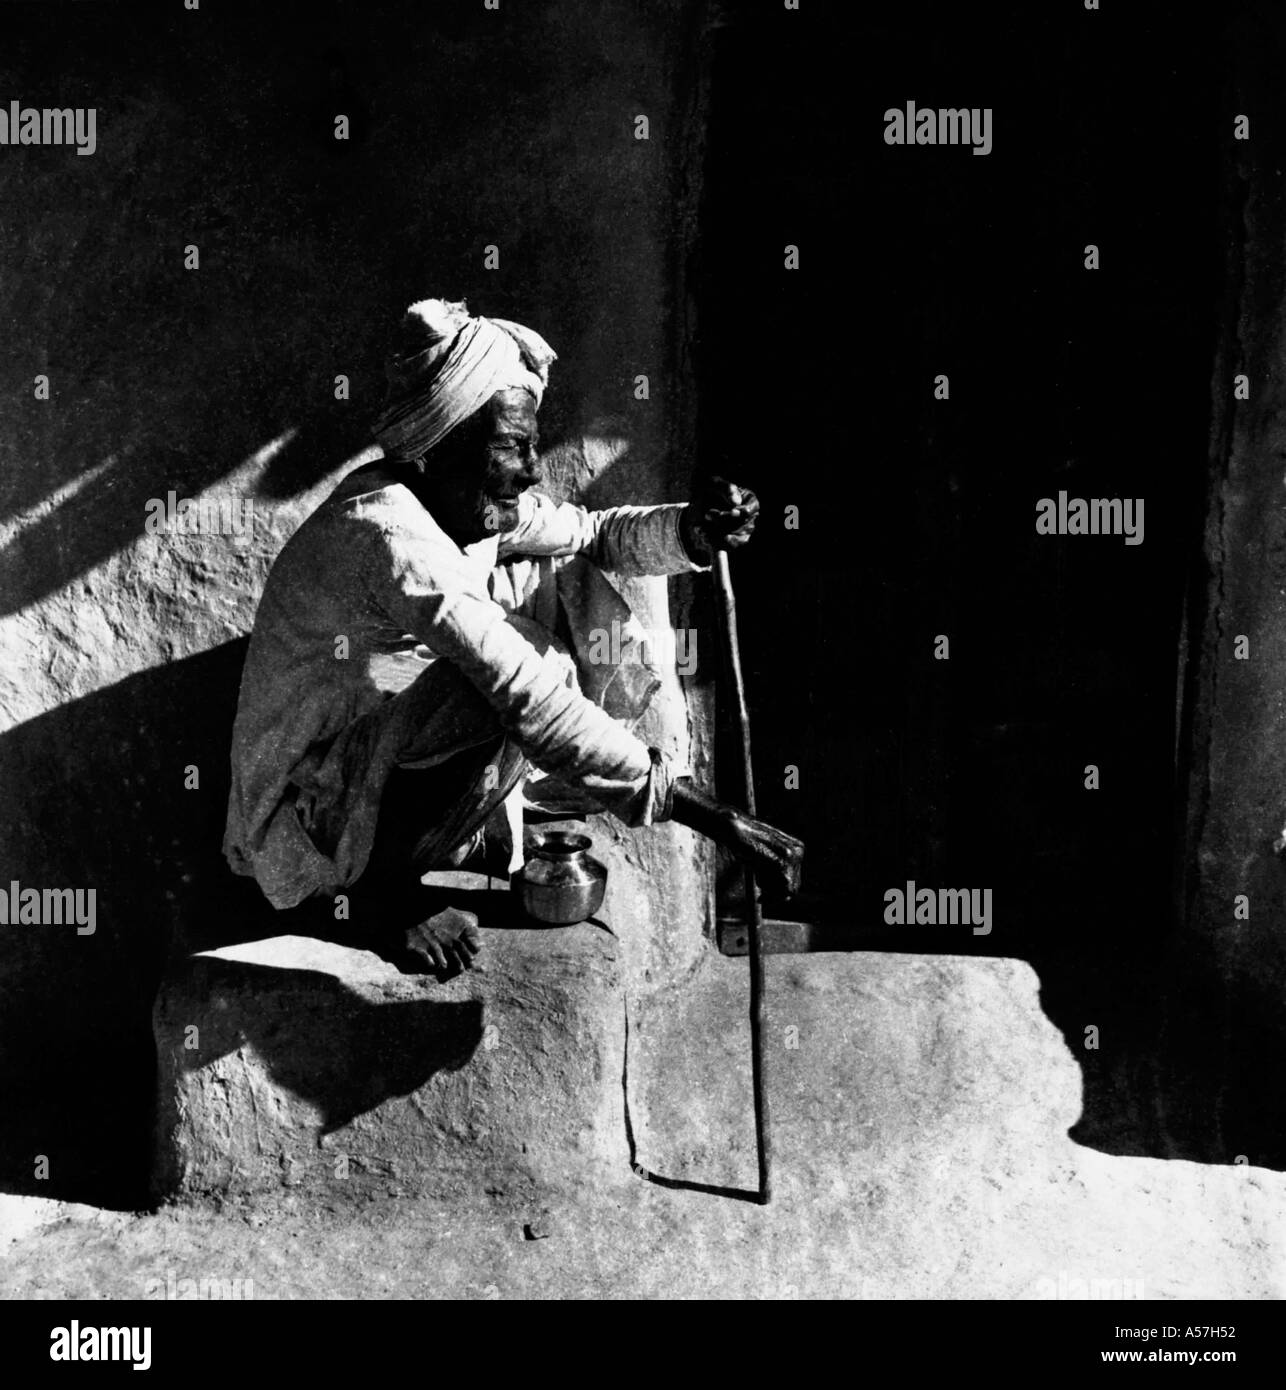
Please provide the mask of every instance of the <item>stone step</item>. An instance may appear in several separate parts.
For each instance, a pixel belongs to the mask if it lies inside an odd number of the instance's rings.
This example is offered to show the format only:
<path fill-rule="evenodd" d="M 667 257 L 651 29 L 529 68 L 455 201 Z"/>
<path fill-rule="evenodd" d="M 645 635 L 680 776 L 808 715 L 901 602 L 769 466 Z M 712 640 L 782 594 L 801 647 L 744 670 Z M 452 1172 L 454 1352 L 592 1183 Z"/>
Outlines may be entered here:
<path fill-rule="evenodd" d="M 157 1198 L 239 1198 L 303 1188 L 335 1198 L 378 1195 L 457 1197 L 564 1190 L 630 1180 L 624 1113 L 625 995 L 617 940 L 598 925 L 540 929 L 482 928 L 483 948 L 472 970 L 448 982 L 401 972 L 372 953 L 302 936 L 285 936 L 195 953 L 179 960 L 163 982 L 154 1011 L 159 1090 L 153 1187 Z"/>

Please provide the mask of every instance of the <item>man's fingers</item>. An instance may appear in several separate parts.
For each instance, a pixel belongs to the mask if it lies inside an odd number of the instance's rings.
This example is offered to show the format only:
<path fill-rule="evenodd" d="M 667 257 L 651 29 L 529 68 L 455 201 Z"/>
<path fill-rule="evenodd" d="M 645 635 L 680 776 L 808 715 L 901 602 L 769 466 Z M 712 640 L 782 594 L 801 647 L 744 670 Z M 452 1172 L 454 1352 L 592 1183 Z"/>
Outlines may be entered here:
<path fill-rule="evenodd" d="M 745 508 L 749 511 L 757 511 L 760 504 L 755 493 L 748 488 L 742 487 L 716 476 L 700 491 L 701 506 L 707 511 L 723 512 Z"/>
<path fill-rule="evenodd" d="M 725 509 L 744 507 L 756 508 L 758 504 L 757 495 L 752 490 L 716 479 L 706 493 L 707 505 Z"/>
<path fill-rule="evenodd" d="M 445 972 L 448 968 L 444 954 L 438 944 L 422 937 L 416 937 L 408 940 L 407 947 L 410 956 L 418 962 L 421 969 L 439 973 Z"/>
<path fill-rule="evenodd" d="M 468 969 L 473 959 L 480 950 L 482 945 L 475 920 L 470 913 L 467 919 L 457 932 L 452 943 L 463 968 Z"/>
<path fill-rule="evenodd" d="M 436 938 L 432 931 L 420 927 L 408 933 L 406 943 L 409 950 L 415 955 L 423 959 L 433 968 L 438 971 L 446 971 L 449 967 L 447 957 L 440 942 Z"/>
<path fill-rule="evenodd" d="M 790 897 L 798 892 L 802 877 L 802 864 L 805 848 L 803 841 L 763 822 L 748 819 L 749 844 L 750 856 L 766 884 L 772 884 Z"/>
<path fill-rule="evenodd" d="M 735 549 L 745 545 L 753 533 L 760 508 L 759 500 L 752 491 L 715 476 L 707 481 L 692 504 L 691 515 L 701 517 L 695 527 L 706 549 Z"/>

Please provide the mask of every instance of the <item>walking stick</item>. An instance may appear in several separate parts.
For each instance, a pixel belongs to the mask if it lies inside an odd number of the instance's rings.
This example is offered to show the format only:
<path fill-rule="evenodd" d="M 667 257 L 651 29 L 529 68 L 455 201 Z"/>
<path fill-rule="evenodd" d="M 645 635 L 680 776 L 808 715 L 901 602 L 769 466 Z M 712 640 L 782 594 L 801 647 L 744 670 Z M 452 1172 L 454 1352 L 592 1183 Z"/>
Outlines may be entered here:
<path fill-rule="evenodd" d="M 761 931 L 762 918 L 753 868 L 747 866 L 744 871 L 748 921 L 748 950 L 750 974 L 750 1011 L 753 1101 L 758 1162 L 758 1202 L 767 1206 L 771 1193 L 771 1153 L 769 1103 L 765 1085 L 763 1037 L 765 1027 L 764 984 Z M 748 710 L 738 642 L 735 602 L 727 550 L 715 551 L 714 570 L 715 586 L 720 601 L 722 628 L 731 676 L 742 752 L 745 809 L 753 817 L 756 813 Z"/>

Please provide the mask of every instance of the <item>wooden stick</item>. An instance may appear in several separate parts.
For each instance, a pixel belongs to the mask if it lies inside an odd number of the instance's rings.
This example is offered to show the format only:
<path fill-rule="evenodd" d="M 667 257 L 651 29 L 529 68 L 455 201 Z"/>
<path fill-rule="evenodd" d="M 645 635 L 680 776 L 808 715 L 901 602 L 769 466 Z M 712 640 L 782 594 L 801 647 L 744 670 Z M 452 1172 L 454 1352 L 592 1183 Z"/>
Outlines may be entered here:
<path fill-rule="evenodd" d="M 767 1206 L 771 1196 L 771 1144 L 769 1102 L 765 1082 L 763 1037 L 766 1028 L 762 939 L 762 918 L 753 869 L 748 867 L 745 871 L 750 979 L 750 1008 L 753 1098 L 759 1177 L 759 1203 Z M 745 808 L 751 816 L 756 815 L 749 718 L 737 631 L 736 610 L 727 551 L 721 549 L 715 552 L 714 571 L 715 583 L 721 606 L 722 626 L 732 682 L 742 753 L 743 791 Z"/>

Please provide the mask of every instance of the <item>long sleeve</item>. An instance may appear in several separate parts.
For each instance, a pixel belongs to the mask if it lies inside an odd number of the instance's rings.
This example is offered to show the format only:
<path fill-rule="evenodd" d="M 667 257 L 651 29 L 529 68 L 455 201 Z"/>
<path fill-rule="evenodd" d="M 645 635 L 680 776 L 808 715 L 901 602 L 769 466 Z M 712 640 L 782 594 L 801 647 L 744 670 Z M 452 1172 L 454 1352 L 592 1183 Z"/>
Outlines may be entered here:
<path fill-rule="evenodd" d="M 500 538 L 499 558 L 520 554 L 557 556 L 585 553 L 601 568 L 622 576 L 635 577 L 704 571 L 707 567 L 692 562 L 680 538 L 679 523 L 684 505 L 625 506 L 593 511 L 568 503 L 556 504 L 542 494 L 529 492 L 520 497 L 518 526 Z"/>

